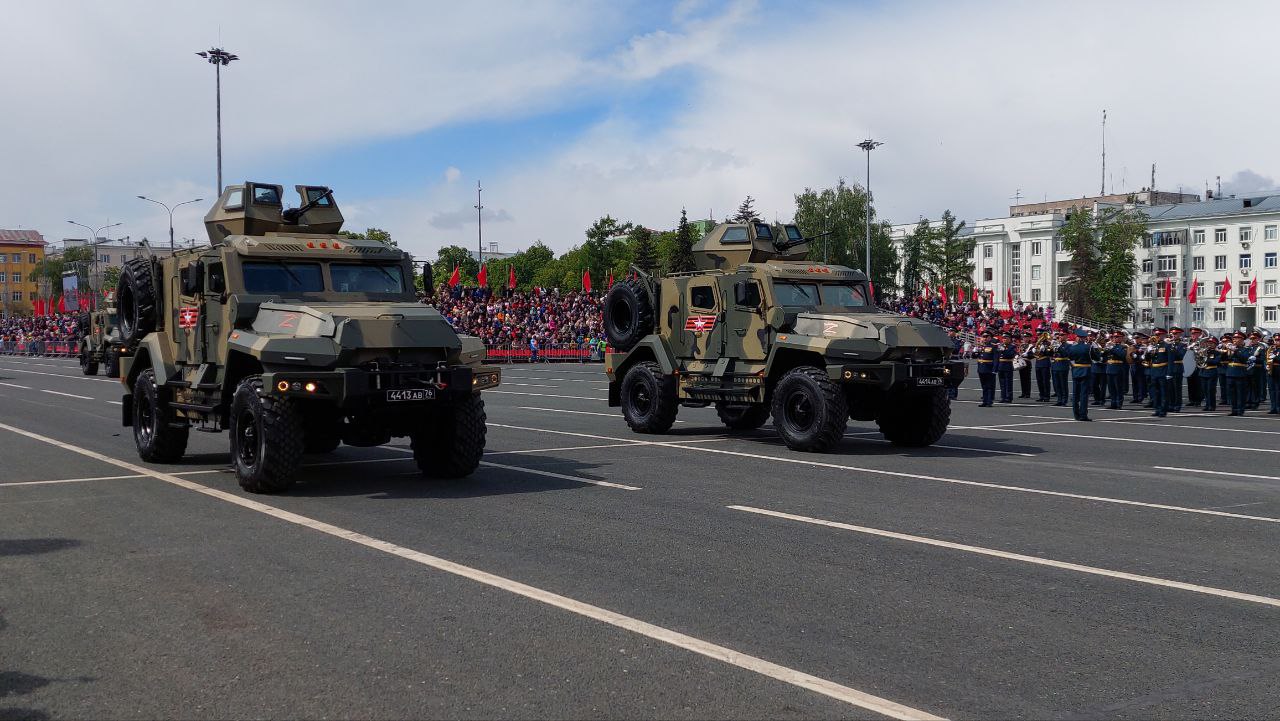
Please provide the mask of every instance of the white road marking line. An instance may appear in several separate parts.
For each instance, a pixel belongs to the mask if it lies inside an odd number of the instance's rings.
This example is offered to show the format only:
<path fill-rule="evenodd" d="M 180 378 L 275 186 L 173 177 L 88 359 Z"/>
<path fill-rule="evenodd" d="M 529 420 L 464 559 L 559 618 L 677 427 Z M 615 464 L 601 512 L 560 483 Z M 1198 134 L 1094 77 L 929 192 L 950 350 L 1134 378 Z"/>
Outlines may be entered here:
<path fill-rule="evenodd" d="M 1240 447 L 1215 445 L 1200 443 L 1155 440 L 1100 436 L 1049 432 L 1010 428 L 1002 428 L 990 432 L 1026 434 L 1118 442 L 1202 448 L 1210 449 L 1272 453 L 1280 453 L 1280 449 L 1272 449 L 1249 447 Z M 971 427 L 970 430 L 985 431 L 983 427 Z"/>
<path fill-rule="evenodd" d="M 120 401 L 108 400 L 107 403 L 117 405 L 122 405 L 122 402 Z"/>
<path fill-rule="evenodd" d="M 1178 467 L 1153 466 L 1155 469 L 1224 476 L 1280 481 L 1280 476 L 1273 476 L 1232 472 L 1228 472 L 1213 470 Z"/>
<path fill-rule="evenodd" d="M 91 397 L 80 395 L 44 389 L 40 389 L 40 392 L 62 396 L 86 400 L 97 400 Z"/>
<path fill-rule="evenodd" d="M 683 449 L 691 451 L 719 454 L 763 460 L 879 475 L 953 484 L 972 487 L 1065 498 L 1185 513 L 1216 516 L 1269 523 L 1280 523 L 1280 517 L 1256 516 L 1124 499 L 983 482 L 861 467 L 795 458 L 789 458 L 663 442 L 644 442 L 644 444 Z M 616 441 L 624 439 L 588 434 L 496 424 L 489 425 L 504 428 Z"/>
<path fill-rule="evenodd" d="M 633 442 L 618 443 L 545 448 L 515 450 L 503 451 L 485 451 L 485 456 L 494 455 L 524 454 L 550 452 L 584 450 L 638 446 L 643 445 Z"/>
<path fill-rule="evenodd" d="M 128 479 L 142 478 L 147 476 L 139 474 L 123 475 L 94 477 L 48 480 L 32 481 L 10 482 L 0 483 L 0 487 L 62 484 L 109 480 Z"/>
<path fill-rule="evenodd" d="M 866 527 L 748 506 L 730 505 L 730 509 L 761 515 L 851 531 L 859 533 L 1027 563 L 1146 584 L 1170 588 L 1280 608 L 1280 598 L 1275 598 L 1160 578 L 1038 557 L 884 530 Z"/>
<path fill-rule="evenodd" d="M 0 382 L 0 386 L 3 386 L 27 390 L 31 390 L 31 387 L 10 383 L 4 382 Z"/>
<path fill-rule="evenodd" d="M 47 376 L 55 377 L 65 379 L 69 379 L 93 381 L 107 383 L 120 384 L 119 380 L 82 376 L 84 375 L 53 373 L 27 370 L 5 367 L 0 369 L 4 372 L 15 372 Z"/>
<path fill-rule="evenodd" d="M 562 395 L 543 393 L 494 390 L 483 391 L 487 393 L 518 395 L 541 397 L 546 397 L 570 399 L 576 399 L 603 402 L 607 402 L 607 398 L 590 397 Z"/>
<path fill-rule="evenodd" d="M 312 530 L 486 585 L 622 629 L 855 706 L 896 719 L 940 720 L 937 716 L 818 677 L 691 636 L 520 582 L 434 556 L 259 502 L 153 470 L 5 424 L 0 424 L 2 429 L 141 474 Z"/>
<path fill-rule="evenodd" d="M 536 407 L 515 407 L 518 409 L 551 412 L 567 414 L 586 415 L 600 416 L 621 419 L 621 413 L 611 413 L 593 412 L 559 409 Z M 688 423 L 685 421 L 676 419 L 675 423 Z"/>
<path fill-rule="evenodd" d="M 1249 433 L 1275 435 L 1280 435 L 1280 431 L 1274 431 L 1215 427 L 1195 426 L 1170 423 L 1161 423 L 1157 424 L 1141 423 L 1131 420 L 1124 420 L 1104 419 L 1100 422 L 1124 424 L 1127 425 L 1155 425 L 1160 428 L 1175 428 L 1242 433 Z M 1153 420 L 1168 420 L 1168 418 L 1152 419 Z"/>
<path fill-rule="evenodd" d="M 554 388 L 559 388 L 560 386 L 556 385 L 546 384 L 524 383 L 507 383 L 504 378 L 503 385 L 506 385 L 520 387 Z"/>

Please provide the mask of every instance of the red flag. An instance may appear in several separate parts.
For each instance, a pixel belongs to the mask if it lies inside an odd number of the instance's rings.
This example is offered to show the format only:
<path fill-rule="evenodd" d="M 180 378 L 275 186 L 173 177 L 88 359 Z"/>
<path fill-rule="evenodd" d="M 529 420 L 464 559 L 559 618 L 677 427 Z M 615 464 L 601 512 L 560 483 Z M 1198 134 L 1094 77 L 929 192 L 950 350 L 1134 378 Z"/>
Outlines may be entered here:
<path fill-rule="evenodd" d="M 1222 291 L 1217 302 L 1220 304 L 1226 303 L 1228 295 L 1232 287 L 1228 276 L 1224 282 Z"/>
<path fill-rule="evenodd" d="M 611 288 L 614 283 L 614 275 L 611 269 L 609 272 L 607 284 L 607 288 Z"/>
<path fill-rule="evenodd" d="M 482 265 L 477 276 L 477 282 L 480 287 L 486 287 L 488 284 L 487 265 Z"/>
<path fill-rule="evenodd" d="M 450 288 L 456 287 L 460 283 L 460 274 L 459 267 L 456 266 L 453 271 L 447 282 Z"/>
<path fill-rule="evenodd" d="M 1006 292 L 1006 296 L 1009 309 L 1013 310 L 1013 302 L 1014 304 L 1012 290 L 1010 287 Z"/>
<path fill-rule="evenodd" d="M 1163 298 L 1163 304 L 1166 308 L 1169 306 L 1173 292 L 1173 285 L 1171 277 L 1166 279 Z"/>
<path fill-rule="evenodd" d="M 37 299 L 33 304 L 33 316 L 38 317 L 40 316 L 41 301 Z"/>
<path fill-rule="evenodd" d="M 589 269 L 583 271 L 582 280 L 582 287 L 585 292 L 591 292 L 591 281 L 589 271 Z"/>
<path fill-rule="evenodd" d="M 1257 282 L 1256 274 L 1248 287 L 1248 302 L 1254 304 L 1258 303 Z"/>
<path fill-rule="evenodd" d="M 65 295 L 59 296 L 58 309 L 58 313 L 66 313 L 65 299 Z"/>
<path fill-rule="evenodd" d="M 1196 304 L 1198 297 L 1198 281 L 1197 277 L 1193 276 L 1193 281 L 1187 297 L 1190 304 Z"/>
<path fill-rule="evenodd" d="M 508 288 L 512 290 L 516 288 L 517 281 L 516 280 L 516 275 L 514 269 L 514 265 L 509 266 Z"/>
<path fill-rule="evenodd" d="M 946 289 L 944 285 L 940 285 L 938 288 L 938 293 L 941 301 L 944 306 L 948 304 L 949 301 Z"/>
<path fill-rule="evenodd" d="M 875 295 L 874 285 L 869 279 L 868 281 L 869 291 L 871 295 L 872 299 L 874 299 Z"/>
<path fill-rule="evenodd" d="M 965 304 L 967 301 L 965 288 L 962 286 L 957 286 L 957 292 L 956 290 L 957 299 L 958 304 Z"/>

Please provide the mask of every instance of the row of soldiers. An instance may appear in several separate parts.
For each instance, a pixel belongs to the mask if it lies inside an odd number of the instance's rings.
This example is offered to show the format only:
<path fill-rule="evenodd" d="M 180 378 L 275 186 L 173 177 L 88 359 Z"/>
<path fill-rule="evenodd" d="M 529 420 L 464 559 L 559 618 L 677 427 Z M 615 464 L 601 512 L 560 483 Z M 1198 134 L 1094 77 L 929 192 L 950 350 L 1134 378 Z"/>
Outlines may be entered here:
<path fill-rule="evenodd" d="M 1280 414 L 1280 333 L 1272 334 L 1268 343 L 1258 331 L 1227 333 L 1220 339 L 1192 327 L 1189 341 L 1180 327 L 1158 328 L 1151 333 L 1114 331 L 1109 336 L 1080 328 L 1072 338 L 1064 332 L 1044 333 L 1033 343 L 1007 333 L 998 340 L 989 332 L 984 332 L 973 351 L 982 392 L 981 408 L 993 406 L 998 386 L 1001 403 L 1013 403 L 1013 373 L 1020 369 L 1024 375 L 1024 397 L 1029 397 L 1029 374 L 1034 370 L 1039 397 L 1035 400 L 1065 407 L 1070 400 L 1076 420 L 1087 421 L 1089 405 L 1123 409 L 1127 394 L 1132 390 L 1131 402 L 1153 409 L 1153 416 L 1164 417 L 1170 412 L 1182 412 L 1184 404 L 1216 412 L 1219 390 L 1233 417 L 1258 408 L 1270 397 L 1269 414 Z M 1194 370 L 1187 374 L 1187 353 L 1194 355 Z"/>

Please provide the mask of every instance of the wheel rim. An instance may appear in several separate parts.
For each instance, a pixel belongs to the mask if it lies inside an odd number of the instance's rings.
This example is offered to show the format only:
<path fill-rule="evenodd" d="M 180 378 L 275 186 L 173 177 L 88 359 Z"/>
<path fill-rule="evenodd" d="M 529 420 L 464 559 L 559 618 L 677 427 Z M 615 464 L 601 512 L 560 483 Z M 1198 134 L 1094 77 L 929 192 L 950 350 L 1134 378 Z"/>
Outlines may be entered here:
<path fill-rule="evenodd" d="M 137 418 L 137 426 L 140 440 L 146 445 L 150 444 L 155 434 L 156 427 L 155 408 L 150 397 L 145 393 L 140 393 L 135 411 Z"/>
<path fill-rule="evenodd" d="M 630 395 L 632 407 L 641 415 L 648 415 L 654 404 L 653 397 L 651 392 L 646 383 L 637 383 L 633 385 Z"/>
<path fill-rule="evenodd" d="M 816 417 L 816 409 L 812 398 L 804 390 L 798 390 L 788 396 L 785 406 L 785 416 L 789 424 L 799 430 L 808 430 L 813 424 Z"/>
<path fill-rule="evenodd" d="M 258 437 L 256 420 L 253 414 L 246 411 L 240 414 L 237 421 L 238 426 L 237 433 L 237 457 L 242 466 L 251 467 L 256 465 L 258 457 Z"/>

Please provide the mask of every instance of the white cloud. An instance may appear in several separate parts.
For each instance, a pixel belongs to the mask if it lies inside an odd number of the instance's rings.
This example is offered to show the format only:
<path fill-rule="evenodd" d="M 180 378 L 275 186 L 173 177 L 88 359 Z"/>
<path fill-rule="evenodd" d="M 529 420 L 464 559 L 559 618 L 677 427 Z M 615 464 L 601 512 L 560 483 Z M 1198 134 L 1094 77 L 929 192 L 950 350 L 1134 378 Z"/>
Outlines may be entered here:
<path fill-rule="evenodd" d="M 444 177 L 447 183 L 451 184 L 457 182 L 461 176 L 461 170 L 456 167 L 450 166 L 444 172 Z"/>

